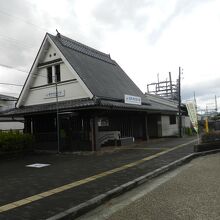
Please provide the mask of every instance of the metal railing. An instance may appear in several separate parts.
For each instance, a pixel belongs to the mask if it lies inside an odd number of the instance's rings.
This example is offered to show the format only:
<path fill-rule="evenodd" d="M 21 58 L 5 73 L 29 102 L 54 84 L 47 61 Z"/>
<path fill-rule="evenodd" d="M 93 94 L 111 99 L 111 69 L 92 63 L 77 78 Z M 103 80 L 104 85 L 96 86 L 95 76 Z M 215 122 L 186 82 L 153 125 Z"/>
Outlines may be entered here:
<path fill-rule="evenodd" d="M 103 132 L 99 132 L 98 143 L 100 146 L 107 142 L 107 141 L 112 140 L 116 140 L 120 139 L 120 131 L 101 131 Z"/>

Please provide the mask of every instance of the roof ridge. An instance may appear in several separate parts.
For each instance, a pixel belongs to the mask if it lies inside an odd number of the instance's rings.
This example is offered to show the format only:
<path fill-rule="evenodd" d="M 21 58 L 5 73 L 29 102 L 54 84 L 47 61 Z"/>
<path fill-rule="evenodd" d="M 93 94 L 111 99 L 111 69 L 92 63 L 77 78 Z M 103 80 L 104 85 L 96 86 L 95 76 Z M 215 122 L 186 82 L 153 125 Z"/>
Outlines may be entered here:
<path fill-rule="evenodd" d="M 61 45 L 68 48 L 84 54 L 92 57 L 106 62 L 111 64 L 115 65 L 115 62 L 111 59 L 110 54 L 106 54 L 100 51 L 86 45 L 60 34 L 55 36 L 50 34 L 48 35 L 50 35 L 58 40 Z"/>
<path fill-rule="evenodd" d="M 90 50 L 98 54 L 101 54 L 107 56 L 109 59 L 110 57 L 110 55 L 96 49 L 92 47 L 86 45 L 78 41 L 72 39 L 61 34 L 60 35 L 62 39 L 62 37 L 65 38 L 67 40 L 68 40 L 75 43 L 76 44 L 80 46 L 85 48 L 86 49 Z"/>

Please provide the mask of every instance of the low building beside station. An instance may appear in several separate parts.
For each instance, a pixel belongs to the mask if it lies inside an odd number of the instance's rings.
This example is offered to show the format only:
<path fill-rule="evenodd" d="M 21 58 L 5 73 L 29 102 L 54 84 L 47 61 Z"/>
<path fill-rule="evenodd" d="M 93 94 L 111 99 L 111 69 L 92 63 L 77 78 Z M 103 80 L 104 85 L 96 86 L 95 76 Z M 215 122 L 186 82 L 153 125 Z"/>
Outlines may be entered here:
<path fill-rule="evenodd" d="M 128 144 L 136 140 L 146 140 L 152 137 L 158 137 L 175 135 L 175 132 L 168 131 L 160 119 L 170 120 L 166 122 L 176 126 L 177 107 L 169 105 L 147 98 L 117 63 L 108 55 L 64 36 L 59 33 L 55 36 L 47 33 L 43 41 L 17 102 L 16 109 L 10 112 L 10 115 L 23 116 L 25 120 L 25 132 L 33 134 L 35 138 L 38 148 L 56 150 L 58 138 L 57 131 L 59 129 L 60 150 L 66 151 L 87 150 L 99 150 L 101 146 L 109 144 L 115 144 L 119 145 Z"/>
<path fill-rule="evenodd" d="M 24 126 L 24 118 L 22 117 L 15 117 L 11 116 L 5 117 L 4 114 L 6 112 L 10 111 L 10 110 L 15 108 L 15 106 L 17 99 L 16 97 L 0 94 L 0 131 L 9 131 L 13 130 L 14 131 L 18 131 L 23 132 Z"/>
<path fill-rule="evenodd" d="M 179 136 L 179 116 L 177 115 L 165 114 L 161 114 L 159 118 L 161 125 L 160 133 L 161 137 Z M 150 101 L 165 105 L 173 108 L 177 110 L 177 112 L 179 108 L 179 104 L 177 100 L 175 100 L 167 98 L 162 97 L 158 95 L 153 94 L 145 93 L 146 96 Z M 180 106 L 181 116 L 181 123 L 182 125 L 181 130 L 181 134 L 183 135 L 187 135 L 187 130 L 190 128 L 192 128 L 191 122 L 187 112 L 186 105 L 183 103 L 182 102 Z"/>

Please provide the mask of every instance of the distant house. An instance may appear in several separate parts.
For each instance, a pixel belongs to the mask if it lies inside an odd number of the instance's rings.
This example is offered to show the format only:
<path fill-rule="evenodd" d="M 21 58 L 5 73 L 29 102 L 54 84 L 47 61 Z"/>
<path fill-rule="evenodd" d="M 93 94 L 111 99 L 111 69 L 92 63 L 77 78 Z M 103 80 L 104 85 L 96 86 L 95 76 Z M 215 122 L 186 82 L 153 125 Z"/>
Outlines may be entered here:
<path fill-rule="evenodd" d="M 24 118 L 22 117 L 16 117 L 16 118 L 8 116 L 9 117 L 2 117 L 3 113 L 10 111 L 10 110 L 15 108 L 15 103 L 16 105 L 17 98 L 16 98 L 12 96 L 8 96 L 0 94 L 0 131 L 3 130 L 3 131 L 14 130 L 18 130 L 22 131 L 24 128 Z"/>
<path fill-rule="evenodd" d="M 0 94 L 0 112 L 14 108 L 17 100 L 17 98 L 12 96 L 8 96 Z"/>
<path fill-rule="evenodd" d="M 170 106 L 160 102 L 153 101 L 144 95 L 141 91 L 116 62 L 108 55 L 64 36 L 58 33 L 56 37 L 47 33 L 43 41 L 24 86 L 20 95 L 15 109 L 7 114 L 15 116 L 23 116 L 25 120 L 25 131 L 34 135 L 39 147 L 46 149 L 57 149 L 57 130 L 59 130 L 59 134 L 61 150 L 98 150 L 109 141 L 115 144 L 125 144 L 137 139 L 147 140 L 149 137 L 161 137 L 160 121 L 161 115 L 171 116 L 172 120 L 176 119 L 177 109 L 175 106 Z"/>

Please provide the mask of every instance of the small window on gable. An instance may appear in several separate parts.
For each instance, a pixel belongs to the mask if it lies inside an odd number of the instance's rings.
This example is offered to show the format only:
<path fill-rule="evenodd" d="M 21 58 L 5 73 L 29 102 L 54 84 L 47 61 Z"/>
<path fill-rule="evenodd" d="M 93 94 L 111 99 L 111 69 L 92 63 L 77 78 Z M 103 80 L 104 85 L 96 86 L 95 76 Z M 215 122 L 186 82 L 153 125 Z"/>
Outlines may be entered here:
<path fill-rule="evenodd" d="M 60 82 L 61 80 L 60 69 L 60 65 L 56 65 L 55 68 L 55 75 L 57 82 Z"/>
<path fill-rule="evenodd" d="M 169 116 L 170 122 L 170 124 L 176 124 L 176 115 L 171 115 Z"/>
<path fill-rule="evenodd" d="M 52 83 L 53 82 L 52 77 L 52 66 L 51 66 L 47 68 L 47 78 L 48 84 Z"/>

